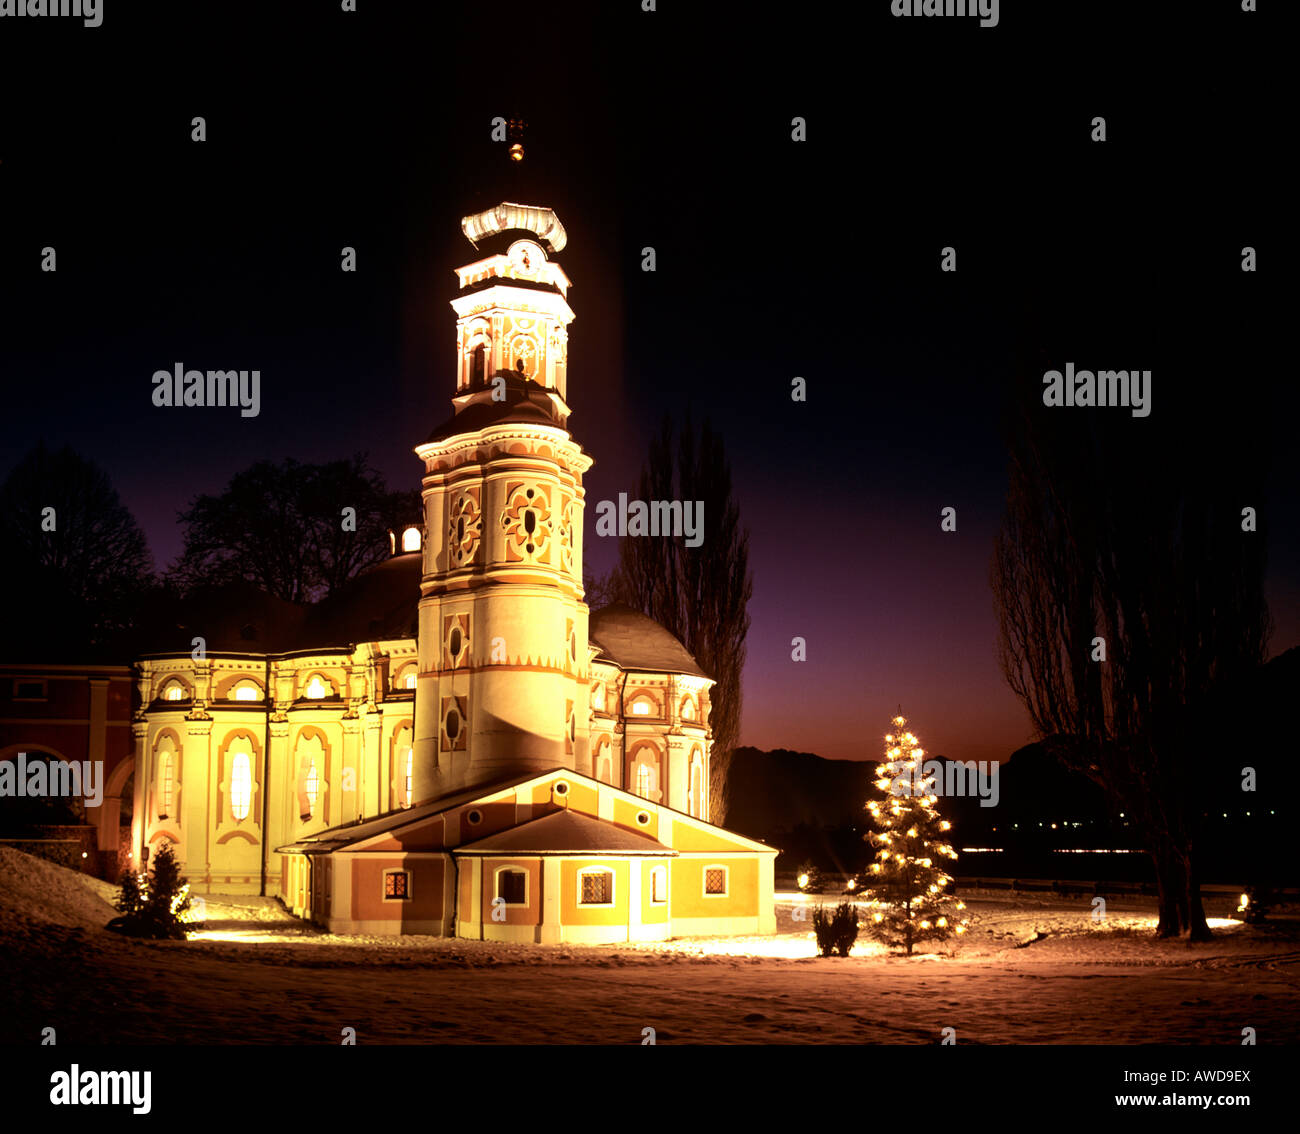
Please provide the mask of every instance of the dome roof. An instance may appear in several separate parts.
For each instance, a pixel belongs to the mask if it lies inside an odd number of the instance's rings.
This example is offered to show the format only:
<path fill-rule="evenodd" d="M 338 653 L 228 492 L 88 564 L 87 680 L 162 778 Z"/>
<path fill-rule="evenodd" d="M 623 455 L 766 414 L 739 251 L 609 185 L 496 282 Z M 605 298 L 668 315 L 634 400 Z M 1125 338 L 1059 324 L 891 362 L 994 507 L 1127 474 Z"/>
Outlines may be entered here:
<path fill-rule="evenodd" d="M 564 249 L 567 239 L 565 229 L 552 209 L 541 206 L 532 206 L 504 201 L 494 207 L 462 218 L 462 232 L 475 245 L 494 234 L 514 230 L 522 230 L 537 236 L 551 254 Z"/>
<path fill-rule="evenodd" d="M 422 553 L 413 552 L 392 556 L 364 570 L 332 595 L 315 604 L 296 604 L 277 598 L 244 581 L 201 590 L 154 613 L 156 623 L 146 640 L 147 652 L 163 654 L 191 652 L 193 635 L 203 635 L 208 653 L 285 653 L 309 650 L 343 650 L 362 642 L 416 637 L 422 568 Z"/>
<path fill-rule="evenodd" d="M 274 653 L 294 649 L 310 613 L 310 606 L 280 599 L 247 582 L 237 581 L 220 585 L 200 587 L 183 598 L 162 598 L 148 607 L 141 643 L 141 652 L 162 654 L 191 653 L 196 635 L 202 638 L 207 653 Z"/>
<path fill-rule="evenodd" d="M 312 607 L 296 645 L 297 649 L 355 646 L 359 642 L 412 638 L 416 636 L 423 558 L 419 551 L 399 554 L 383 560 L 359 573 L 337 592 Z"/>
<path fill-rule="evenodd" d="M 614 603 L 591 613 L 589 621 L 589 640 L 601 650 L 597 660 L 608 660 L 623 669 L 656 673 L 673 673 L 708 678 L 681 642 L 658 622 L 622 603 Z"/>
<path fill-rule="evenodd" d="M 547 389 L 518 375 L 500 372 L 494 377 L 502 377 L 505 382 L 506 400 L 497 400 L 485 391 L 481 391 L 452 417 L 433 430 L 423 444 L 434 444 L 454 436 L 475 432 L 493 425 L 508 424 L 541 425 L 563 428 L 566 422 L 558 414 L 555 403 Z"/>

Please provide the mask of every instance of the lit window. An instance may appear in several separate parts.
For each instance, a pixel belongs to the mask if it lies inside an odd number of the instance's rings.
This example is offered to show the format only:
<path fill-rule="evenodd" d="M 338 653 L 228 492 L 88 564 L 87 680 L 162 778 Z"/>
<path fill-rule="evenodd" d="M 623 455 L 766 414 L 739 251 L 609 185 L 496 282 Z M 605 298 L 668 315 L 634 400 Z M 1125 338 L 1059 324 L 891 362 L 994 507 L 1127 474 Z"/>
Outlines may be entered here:
<path fill-rule="evenodd" d="M 651 705 L 646 701 L 636 701 L 631 708 L 634 715 L 650 715 L 651 711 Z"/>
<path fill-rule="evenodd" d="M 592 905 L 611 904 L 613 899 L 613 873 L 608 871 L 595 871 L 580 874 L 581 887 L 579 905 Z"/>
<path fill-rule="evenodd" d="M 184 690 L 182 686 L 176 683 L 172 683 L 167 686 L 164 691 L 164 699 L 171 701 L 179 701 L 184 699 Z"/>
<path fill-rule="evenodd" d="M 319 794 L 319 773 L 314 758 L 309 763 L 305 780 L 305 791 L 307 802 L 307 812 L 304 818 L 309 818 L 314 814 Z"/>
<path fill-rule="evenodd" d="M 312 699 L 323 699 L 327 694 L 327 687 L 325 683 L 319 675 L 314 675 L 308 683 L 305 689 L 305 697 Z"/>
<path fill-rule="evenodd" d="M 248 815 L 250 810 L 252 781 L 251 776 L 251 762 L 248 754 L 242 751 L 234 753 L 230 782 L 230 793 L 232 815 L 236 821 L 243 821 Z"/>
<path fill-rule="evenodd" d="M 399 900 L 409 900 L 411 896 L 410 889 L 410 876 L 408 871 L 385 871 L 384 876 L 384 899 Z"/>
<path fill-rule="evenodd" d="M 684 720 L 691 721 L 695 720 L 695 708 L 693 700 L 688 698 L 684 702 L 682 708 L 682 715 Z"/>
<path fill-rule="evenodd" d="M 413 798 L 413 749 L 408 748 L 406 752 L 404 777 L 405 783 L 405 793 L 403 806 L 407 808 L 411 807 Z"/>
<path fill-rule="evenodd" d="M 161 771 L 161 805 L 159 813 L 161 819 L 171 815 L 173 807 L 174 783 L 174 769 L 171 753 L 165 753 L 162 758 Z"/>
<path fill-rule="evenodd" d="M 644 798 L 650 798 L 653 774 L 651 768 L 645 764 L 638 764 L 636 771 L 636 794 Z"/>
<path fill-rule="evenodd" d="M 412 690 L 416 688 L 417 680 L 417 675 L 415 671 L 411 671 L 403 678 L 403 686 L 405 689 Z"/>
<path fill-rule="evenodd" d="M 604 701 L 603 687 L 599 684 L 593 686 L 591 693 L 591 707 L 598 711 L 604 711 L 605 706 Z"/>
<path fill-rule="evenodd" d="M 402 534 L 402 546 L 403 552 L 412 552 L 420 550 L 421 544 L 421 534 L 419 529 L 415 527 L 407 527 Z"/>
<path fill-rule="evenodd" d="M 507 905 L 526 905 L 526 875 L 524 871 L 513 869 L 505 869 L 498 872 L 497 877 L 497 897 L 501 898 Z"/>
<path fill-rule="evenodd" d="M 261 699 L 261 689 L 253 683 L 248 681 L 237 684 L 233 691 L 233 699 L 240 701 L 255 701 Z"/>
<path fill-rule="evenodd" d="M 652 869 L 651 876 L 651 899 L 653 903 L 661 904 L 667 901 L 667 873 L 665 867 L 660 866 Z"/>
<path fill-rule="evenodd" d="M 710 867 L 705 870 L 705 879 L 704 892 L 708 895 L 725 895 L 727 891 L 726 886 L 726 876 L 727 872 L 724 867 Z"/>

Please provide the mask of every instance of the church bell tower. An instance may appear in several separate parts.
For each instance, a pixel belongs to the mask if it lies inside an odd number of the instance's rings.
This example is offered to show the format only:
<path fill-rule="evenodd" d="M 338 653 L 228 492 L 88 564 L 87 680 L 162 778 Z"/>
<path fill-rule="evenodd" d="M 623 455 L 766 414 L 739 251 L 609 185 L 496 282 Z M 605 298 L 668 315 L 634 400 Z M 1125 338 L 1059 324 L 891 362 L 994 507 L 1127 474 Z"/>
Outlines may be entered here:
<path fill-rule="evenodd" d="M 505 201 L 461 220 L 462 231 L 478 257 L 457 270 L 460 292 L 450 303 L 456 315 L 457 366 L 452 417 L 414 450 L 424 464 L 422 499 L 426 533 L 419 610 L 419 661 L 414 722 L 413 803 L 424 803 L 465 789 L 557 767 L 591 774 L 588 746 L 588 611 L 582 591 L 583 473 L 593 464 L 567 430 L 567 326 L 575 317 L 566 300 L 570 282 L 555 258 L 567 240 L 560 219 L 547 207 Z"/>

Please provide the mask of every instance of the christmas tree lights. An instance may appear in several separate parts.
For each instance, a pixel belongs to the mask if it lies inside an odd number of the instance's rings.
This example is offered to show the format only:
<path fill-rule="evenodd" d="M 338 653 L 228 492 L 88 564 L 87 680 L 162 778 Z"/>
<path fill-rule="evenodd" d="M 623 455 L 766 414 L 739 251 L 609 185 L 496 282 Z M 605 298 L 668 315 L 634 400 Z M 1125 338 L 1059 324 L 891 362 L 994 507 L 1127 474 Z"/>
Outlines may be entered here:
<path fill-rule="evenodd" d="M 886 798 L 867 803 L 876 830 L 864 836 L 876 850 L 876 860 L 862 875 L 859 884 L 868 898 L 871 917 L 865 928 L 880 942 L 911 955 L 915 945 L 927 941 L 942 941 L 966 931 L 965 905 L 949 893 L 953 879 L 936 862 L 958 856 L 944 835 L 952 826 L 937 813 L 933 774 L 922 772 L 924 752 L 914 734 L 906 729 L 907 720 L 901 715 L 893 719 L 893 731 L 886 735 L 885 759 L 879 767 L 876 786 Z"/>

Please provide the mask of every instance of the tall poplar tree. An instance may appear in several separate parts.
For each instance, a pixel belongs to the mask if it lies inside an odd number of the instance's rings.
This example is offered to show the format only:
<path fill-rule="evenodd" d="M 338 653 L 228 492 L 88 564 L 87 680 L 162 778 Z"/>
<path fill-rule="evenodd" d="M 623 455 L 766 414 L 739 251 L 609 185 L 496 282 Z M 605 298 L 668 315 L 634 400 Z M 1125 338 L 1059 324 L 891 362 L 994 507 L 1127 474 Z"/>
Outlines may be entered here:
<path fill-rule="evenodd" d="M 653 441 L 639 481 L 639 499 L 692 501 L 703 507 L 703 541 L 698 547 L 687 547 L 684 537 L 623 537 L 620 546 L 620 560 L 611 584 L 612 595 L 656 620 L 682 641 L 702 668 L 716 682 L 711 692 L 713 746 L 710 763 L 710 815 L 716 824 L 726 821 L 726 784 L 731 758 L 739 738 L 742 703 L 742 678 L 750 620 L 747 608 L 753 588 L 748 556 L 748 533 L 742 526 L 732 484 L 731 470 L 721 436 L 706 422 L 697 434 L 689 418 L 676 439 L 671 419 L 666 417 L 658 437 Z"/>

